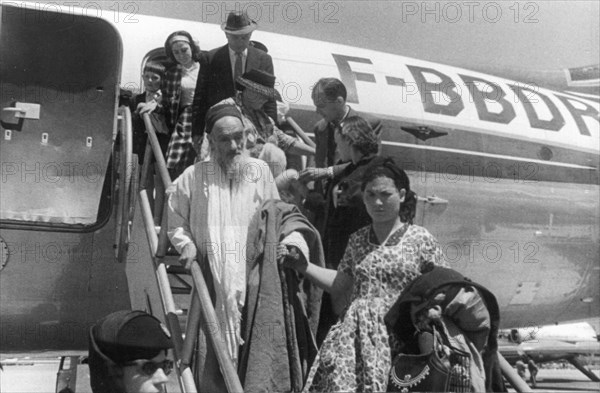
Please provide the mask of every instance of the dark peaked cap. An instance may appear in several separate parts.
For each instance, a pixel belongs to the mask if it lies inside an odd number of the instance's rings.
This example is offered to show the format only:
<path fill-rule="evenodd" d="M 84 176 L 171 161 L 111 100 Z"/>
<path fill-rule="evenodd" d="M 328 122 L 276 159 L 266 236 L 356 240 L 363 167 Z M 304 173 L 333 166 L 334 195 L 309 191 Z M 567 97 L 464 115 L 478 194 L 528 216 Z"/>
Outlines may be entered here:
<path fill-rule="evenodd" d="M 92 329 L 93 338 L 99 349 L 105 355 L 116 363 L 124 363 L 139 359 L 151 359 L 156 356 L 162 351 L 173 347 L 171 336 L 167 328 L 156 318 L 142 311 L 134 311 L 125 310 L 112 313 L 99 321 Z"/>

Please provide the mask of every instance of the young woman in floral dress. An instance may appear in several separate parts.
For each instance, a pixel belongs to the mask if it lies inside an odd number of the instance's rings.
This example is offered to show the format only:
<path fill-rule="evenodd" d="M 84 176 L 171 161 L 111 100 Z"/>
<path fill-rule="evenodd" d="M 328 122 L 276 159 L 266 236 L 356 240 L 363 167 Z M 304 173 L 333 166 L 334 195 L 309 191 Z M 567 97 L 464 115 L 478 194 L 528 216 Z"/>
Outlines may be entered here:
<path fill-rule="evenodd" d="M 336 298 L 345 299 L 347 306 L 339 320 L 330 330 L 321 347 L 309 374 L 304 391 L 315 392 L 386 391 L 394 340 L 388 333 L 384 321 L 384 316 L 407 284 L 422 273 L 429 270 L 435 265 L 445 265 L 439 243 L 425 228 L 412 224 L 416 196 L 410 189 L 409 179 L 404 171 L 396 166 L 392 159 L 387 159 L 381 165 L 371 168 L 363 177 L 362 186 L 364 202 L 373 224 L 359 230 L 352 235 L 337 271 L 318 267 L 303 260 L 283 257 L 283 264 L 303 274 Z"/>

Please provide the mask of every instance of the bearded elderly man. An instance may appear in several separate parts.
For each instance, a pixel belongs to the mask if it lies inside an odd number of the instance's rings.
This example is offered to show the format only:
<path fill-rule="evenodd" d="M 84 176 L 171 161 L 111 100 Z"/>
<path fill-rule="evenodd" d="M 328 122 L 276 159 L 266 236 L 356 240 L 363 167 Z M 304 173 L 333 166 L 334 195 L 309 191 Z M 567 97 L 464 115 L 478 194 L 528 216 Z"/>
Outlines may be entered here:
<path fill-rule="evenodd" d="M 187 168 L 169 189 L 168 234 L 172 244 L 181 253 L 180 262 L 188 268 L 197 260 L 205 275 L 208 288 L 215 297 L 215 308 L 222 336 L 232 360 L 237 363 L 238 349 L 241 344 L 240 333 L 241 312 L 246 298 L 246 266 L 245 255 L 248 227 L 252 218 L 264 201 L 280 198 L 270 170 L 265 162 L 251 157 L 244 150 L 245 136 L 241 113 L 234 105 L 221 104 L 211 107 L 206 116 L 207 133 L 211 148 L 210 159 Z M 214 353 L 210 345 L 206 345 L 205 336 L 201 331 L 199 339 L 199 358 L 200 369 L 196 375 L 200 391 L 226 391 Z"/>

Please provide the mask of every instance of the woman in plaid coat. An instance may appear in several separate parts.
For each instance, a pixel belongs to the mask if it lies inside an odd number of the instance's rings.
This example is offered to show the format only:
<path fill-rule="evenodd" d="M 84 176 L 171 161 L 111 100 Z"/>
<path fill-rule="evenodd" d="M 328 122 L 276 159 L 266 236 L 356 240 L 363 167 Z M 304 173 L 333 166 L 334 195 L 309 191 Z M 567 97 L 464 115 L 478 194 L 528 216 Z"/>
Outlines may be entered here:
<path fill-rule="evenodd" d="M 196 154 L 192 140 L 192 104 L 198 78 L 202 77 L 206 62 L 206 59 L 189 33 L 185 31 L 176 31 L 168 36 L 164 46 L 167 55 L 175 64 L 167 70 L 161 89 L 163 93 L 162 104 L 162 112 L 165 116 L 166 123 L 171 133 L 171 138 L 168 147 L 166 157 L 167 167 L 173 180 L 181 174 L 185 168 L 194 164 Z"/>

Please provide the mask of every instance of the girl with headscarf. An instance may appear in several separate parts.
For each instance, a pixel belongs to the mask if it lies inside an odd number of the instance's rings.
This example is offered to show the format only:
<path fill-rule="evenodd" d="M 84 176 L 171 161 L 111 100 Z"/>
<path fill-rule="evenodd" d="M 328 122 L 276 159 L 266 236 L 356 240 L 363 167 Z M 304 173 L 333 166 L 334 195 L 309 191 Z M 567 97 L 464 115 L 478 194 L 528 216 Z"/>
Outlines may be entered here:
<path fill-rule="evenodd" d="M 166 158 L 167 167 L 172 179 L 178 177 L 186 168 L 194 163 L 196 155 L 192 139 L 192 105 L 198 78 L 202 78 L 206 60 L 199 47 L 187 31 L 175 31 L 168 36 L 164 44 L 165 52 L 174 65 L 167 70 L 161 89 L 163 93 L 162 103 L 162 111 L 165 115 L 166 123 L 171 133 L 171 137 L 167 151 Z"/>

